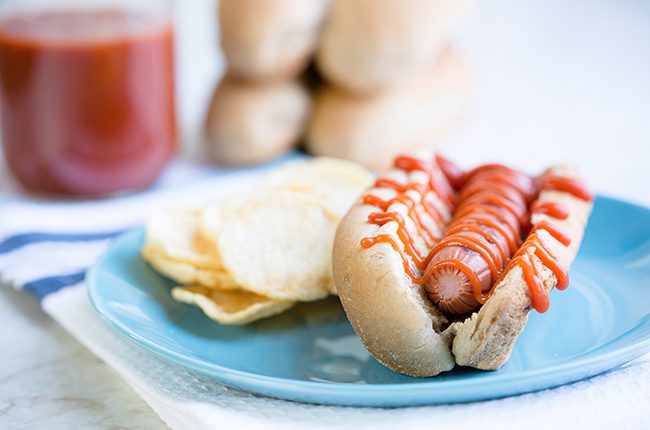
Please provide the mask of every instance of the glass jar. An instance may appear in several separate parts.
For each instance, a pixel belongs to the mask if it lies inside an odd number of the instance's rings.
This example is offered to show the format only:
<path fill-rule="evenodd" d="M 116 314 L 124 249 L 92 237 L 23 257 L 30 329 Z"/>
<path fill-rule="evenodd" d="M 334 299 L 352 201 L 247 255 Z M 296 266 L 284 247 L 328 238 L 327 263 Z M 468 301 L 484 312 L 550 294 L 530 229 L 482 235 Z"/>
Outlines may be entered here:
<path fill-rule="evenodd" d="M 124 190 L 140 189 L 154 182 L 173 154 L 176 144 L 176 123 L 174 101 L 173 39 L 169 3 L 165 0 L 0 0 L 0 109 L 3 147 L 7 164 L 20 183 L 32 191 L 87 196 L 104 195 Z"/>

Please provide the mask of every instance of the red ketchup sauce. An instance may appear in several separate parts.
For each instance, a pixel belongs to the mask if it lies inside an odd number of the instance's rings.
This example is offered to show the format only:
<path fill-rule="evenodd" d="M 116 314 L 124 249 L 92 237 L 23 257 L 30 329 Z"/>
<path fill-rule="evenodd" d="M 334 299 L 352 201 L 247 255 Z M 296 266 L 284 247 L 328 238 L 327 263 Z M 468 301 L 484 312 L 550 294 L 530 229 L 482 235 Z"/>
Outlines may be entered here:
<path fill-rule="evenodd" d="M 426 283 L 432 271 L 439 267 L 434 264 L 428 267 L 432 257 L 442 248 L 451 244 L 463 246 L 482 255 L 488 264 L 494 281 L 488 292 L 482 289 L 477 275 L 462 260 L 449 260 L 439 263 L 464 273 L 472 285 L 473 296 L 479 304 L 485 303 L 499 283 L 513 267 L 520 266 L 530 291 L 532 307 L 539 312 L 545 312 L 549 306 L 548 297 L 542 286 L 534 256 L 557 277 L 557 289 L 565 289 L 568 284 L 567 270 L 540 237 L 539 231 L 544 230 L 564 246 L 570 246 L 571 239 L 548 219 L 538 222 L 530 229 L 530 217 L 535 214 L 543 214 L 562 221 L 569 217 L 568 209 L 562 204 L 537 200 L 532 203 L 542 191 L 562 191 L 584 201 L 591 201 L 593 197 L 587 188 L 577 180 L 556 175 L 544 175 L 538 180 L 508 167 L 494 164 L 480 166 L 468 172 L 463 172 L 446 159 L 438 156 L 434 162 L 427 163 L 412 157 L 402 156 L 396 159 L 394 166 L 408 173 L 417 170 L 427 173 L 430 179 L 428 184 L 411 183 L 403 184 L 384 178 L 378 179 L 374 186 L 378 188 L 390 188 L 398 194 L 387 202 L 370 193 L 363 197 L 363 202 L 377 207 L 378 211 L 369 215 L 368 222 L 380 226 L 390 222 L 397 223 L 397 236 L 386 234 L 363 238 L 359 244 L 365 249 L 379 243 L 388 243 L 401 257 L 405 272 L 415 284 L 422 285 Z M 407 228 L 405 219 L 400 213 L 388 210 L 393 203 L 403 203 L 419 234 L 430 251 L 424 256 L 414 244 L 414 240 Z M 412 199 L 407 191 L 415 191 L 421 198 L 424 212 L 437 222 L 447 222 L 445 238 L 436 237 L 426 226 L 416 208 L 419 203 Z M 435 193 L 449 209 L 454 209 L 453 219 L 449 222 L 424 197 L 429 193 Z M 523 244 L 520 239 L 522 231 L 503 217 L 504 211 L 519 220 L 524 232 L 530 230 Z M 491 252 L 488 243 L 495 244 L 500 241 L 492 235 L 499 235 L 506 241 L 508 249 L 499 246 L 498 254 Z M 435 162 L 449 180 L 455 192 L 446 184 L 436 178 Z M 489 183 L 500 192 L 484 195 L 480 198 L 475 198 L 483 192 L 483 183 Z M 469 238 L 453 235 L 464 231 L 479 233 Z M 462 221 L 467 214 L 472 214 L 470 223 Z M 524 200 L 511 195 L 515 190 Z M 494 223 L 495 216 L 504 222 Z M 498 260 L 507 264 L 498 265 Z M 525 205 L 530 205 L 529 212 Z"/>
<path fill-rule="evenodd" d="M 0 20 L 0 104 L 2 123 L 2 136 L 7 162 L 11 170 L 23 185 L 35 191 L 82 195 L 101 195 L 121 190 L 143 188 L 154 181 L 173 154 L 176 137 L 174 98 L 172 31 L 170 25 L 161 18 L 113 10 L 96 11 L 45 12 L 33 15 L 19 15 Z"/>

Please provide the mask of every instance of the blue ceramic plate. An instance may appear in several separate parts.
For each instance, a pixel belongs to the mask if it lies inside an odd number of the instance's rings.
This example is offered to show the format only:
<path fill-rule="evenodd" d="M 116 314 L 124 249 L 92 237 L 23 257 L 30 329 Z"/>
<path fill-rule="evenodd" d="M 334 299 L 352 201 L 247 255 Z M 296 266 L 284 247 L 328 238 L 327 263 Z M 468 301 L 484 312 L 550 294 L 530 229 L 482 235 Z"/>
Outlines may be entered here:
<path fill-rule="evenodd" d="M 596 203 L 580 253 L 571 270 L 571 284 L 568 290 L 551 292 L 551 309 L 543 316 L 532 311 L 529 323 L 517 342 L 509 362 L 499 371 L 479 371 L 462 367 L 434 378 L 418 379 L 394 373 L 374 360 L 359 343 L 336 298 L 299 305 L 287 313 L 243 327 L 221 326 L 208 319 L 197 308 L 173 301 L 170 296 L 171 282 L 153 271 L 138 255 L 144 234 L 141 230 L 123 235 L 88 274 L 89 296 L 99 314 L 126 337 L 172 363 L 209 376 L 228 385 L 259 394 L 305 402 L 339 405 L 398 406 L 471 401 L 512 395 L 556 386 L 585 378 L 613 368 L 650 350 L 650 210 L 613 199 L 599 197 Z"/>

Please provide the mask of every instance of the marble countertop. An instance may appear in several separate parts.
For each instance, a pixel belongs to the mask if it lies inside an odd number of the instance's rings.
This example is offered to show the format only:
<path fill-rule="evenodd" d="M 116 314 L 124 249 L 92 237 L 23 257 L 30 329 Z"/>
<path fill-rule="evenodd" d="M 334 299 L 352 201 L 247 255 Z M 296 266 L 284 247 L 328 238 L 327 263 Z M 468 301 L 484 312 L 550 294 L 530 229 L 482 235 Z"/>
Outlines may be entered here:
<path fill-rule="evenodd" d="M 37 300 L 27 294 L 7 288 L 0 288 L 0 371 L 0 429 L 20 430 L 25 429 L 148 429 L 153 430 L 167 428 L 157 415 L 113 371 L 72 337 L 61 327 L 41 310 Z"/>

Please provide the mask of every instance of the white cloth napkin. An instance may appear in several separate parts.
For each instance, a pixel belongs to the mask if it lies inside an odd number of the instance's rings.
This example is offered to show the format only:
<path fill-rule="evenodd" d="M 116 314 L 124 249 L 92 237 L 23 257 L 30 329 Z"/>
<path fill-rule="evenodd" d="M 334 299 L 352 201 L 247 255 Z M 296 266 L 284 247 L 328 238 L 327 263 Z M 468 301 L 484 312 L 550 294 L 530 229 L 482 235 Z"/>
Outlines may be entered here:
<path fill-rule="evenodd" d="M 27 290 L 41 299 L 43 309 L 120 375 L 172 429 L 272 429 L 369 428 L 376 429 L 447 428 L 456 430 L 498 427 L 502 429 L 604 428 L 631 429 L 650 428 L 650 354 L 602 375 L 587 380 L 550 390 L 497 400 L 463 404 L 391 409 L 339 407 L 303 404 L 248 394 L 222 385 L 208 378 L 196 375 L 167 363 L 141 348 L 128 342 L 110 328 L 98 317 L 89 304 L 83 282 L 83 272 L 104 250 L 111 236 L 121 230 L 140 223 L 145 214 L 156 206 L 179 202 L 204 203 L 238 191 L 256 181 L 264 169 L 252 169 L 216 175 L 207 171 L 176 164 L 156 189 L 142 194 L 88 202 L 72 202 L 38 201 L 26 198 L 0 197 L 0 283 Z"/>

